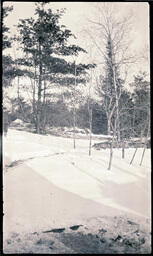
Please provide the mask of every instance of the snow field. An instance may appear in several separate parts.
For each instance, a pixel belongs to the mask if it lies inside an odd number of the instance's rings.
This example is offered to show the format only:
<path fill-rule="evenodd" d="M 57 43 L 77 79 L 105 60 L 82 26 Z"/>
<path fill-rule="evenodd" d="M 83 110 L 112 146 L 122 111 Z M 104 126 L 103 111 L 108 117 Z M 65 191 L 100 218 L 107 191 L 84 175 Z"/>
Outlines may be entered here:
<path fill-rule="evenodd" d="M 60 188 L 86 199 L 92 200 L 103 205 L 111 207 L 111 211 L 102 212 L 107 215 L 113 214 L 117 211 L 144 217 L 150 217 L 151 211 L 151 161 L 150 150 L 146 149 L 142 166 L 139 165 L 143 149 L 138 149 L 138 150 L 132 165 L 129 164 L 133 155 L 135 149 L 125 149 L 125 159 L 121 159 L 121 149 L 113 149 L 113 155 L 112 166 L 111 170 L 107 170 L 109 161 L 109 149 L 98 151 L 93 148 L 91 156 L 88 155 L 88 149 L 89 141 L 81 139 L 76 139 L 76 150 L 73 149 L 73 139 L 53 136 L 52 135 L 46 136 L 34 134 L 22 131 L 18 131 L 10 129 L 7 138 L 4 138 L 4 155 L 7 155 L 12 161 L 23 160 L 29 160 L 25 162 L 30 168 L 48 181 Z"/>

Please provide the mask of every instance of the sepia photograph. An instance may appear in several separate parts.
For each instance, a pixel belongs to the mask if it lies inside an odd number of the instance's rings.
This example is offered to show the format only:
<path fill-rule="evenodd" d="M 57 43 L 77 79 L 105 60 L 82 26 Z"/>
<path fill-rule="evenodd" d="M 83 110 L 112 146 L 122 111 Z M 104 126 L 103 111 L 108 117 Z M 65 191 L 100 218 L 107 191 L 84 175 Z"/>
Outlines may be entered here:
<path fill-rule="evenodd" d="M 2 29 L 2 132 L 1 136 L 3 216 L 2 225 L 2 254 L 151 254 L 151 133 L 150 126 L 151 118 L 150 97 L 150 4 L 146 2 L 93 2 L 21 1 L 2 1 L 1 11 Z"/>

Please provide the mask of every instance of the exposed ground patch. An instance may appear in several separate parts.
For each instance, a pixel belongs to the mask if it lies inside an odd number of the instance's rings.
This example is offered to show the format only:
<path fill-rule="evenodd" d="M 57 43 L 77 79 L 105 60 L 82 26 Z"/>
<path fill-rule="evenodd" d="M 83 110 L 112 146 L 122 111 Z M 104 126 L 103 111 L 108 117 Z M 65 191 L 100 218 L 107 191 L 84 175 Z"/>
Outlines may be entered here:
<path fill-rule="evenodd" d="M 99 222 L 92 221 L 87 225 L 76 225 L 68 227 L 58 228 L 40 232 L 35 232 L 28 234 L 24 235 L 16 233 L 12 233 L 9 238 L 4 243 L 4 253 L 38 253 L 61 254 L 65 253 L 78 254 L 119 254 L 117 253 L 126 254 L 130 253 L 139 254 L 146 254 L 151 253 L 151 232 L 149 232 L 149 226 L 150 224 L 146 222 L 144 228 L 134 221 L 123 217 L 121 220 L 121 217 L 111 217 L 107 218 L 103 217 Z"/>

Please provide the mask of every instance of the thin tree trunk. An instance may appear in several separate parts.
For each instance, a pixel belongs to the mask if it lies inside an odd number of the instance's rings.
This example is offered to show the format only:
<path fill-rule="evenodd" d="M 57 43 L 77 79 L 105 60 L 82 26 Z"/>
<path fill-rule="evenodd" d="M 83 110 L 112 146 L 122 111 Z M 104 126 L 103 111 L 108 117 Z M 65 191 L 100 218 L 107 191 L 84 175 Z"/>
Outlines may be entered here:
<path fill-rule="evenodd" d="M 120 140 L 120 134 L 119 119 L 119 102 L 117 89 L 116 78 L 116 73 L 114 65 L 112 65 L 113 73 L 113 81 L 115 90 L 116 104 L 116 130 L 117 134 L 116 132 L 118 143 Z"/>
<path fill-rule="evenodd" d="M 75 150 L 76 147 L 76 110 L 74 105 L 73 114 L 73 146 Z"/>
<path fill-rule="evenodd" d="M 75 75 L 75 81 L 74 96 L 74 102 L 73 117 L 73 145 L 75 150 L 76 146 L 76 109 L 75 102 L 76 104 L 75 100 L 75 96 L 76 82 L 76 62 L 74 62 L 74 66 L 75 70 L 74 69 L 75 73 L 74 71 Z"/>
<path fill-rule="evenodd" d="M 126 158 L 125 157 L 125 142 L 123 138 L 122 145 L 122 159 Z"/>
<path fill-rule="evenodd" d="M 147 141 L 149 136 L 150 128 L 150 119 L 148 123 L 148 128 L 147 135 L 145 141 L 144 147 L 141 159 L 140 163 L 140 167 L 143 161 L 144 155 L 146 148 Z"/>
<path fill-rule="evenodd" d="M 110 145 L 110 156 L 108 170 L 112 169 L 111 168 L 113 155 L 113 140 Z"/>
<path fill-rule="evenodd" d="M 33 92 L 33 98 L 32 105 L 33 111 L 33 115 L 35 126 L 36 126 L 37 121 L 35 120 L 37 120 L 36 105 L 35 92 L 36 94 L 36 66 L 34 62 L 35 67 L 33 68 L 35 69 L 34 73 L 34 77 Z"/>
<path fill-rule="evenodd" d="M 37 124 L 36 131 L 39 135 L 40 133 L 40 123 L 41 107 L 41 98 L 42 82 L 42 70 L 41 55 L 41 47 L 39 42 L 39 78 L 38 91 L 38 95 L 37 110 L 37 122 L 36 126 Z"/>
<path fill-rule="evenodd" d="M 131 165 L 134 159 L 138 148 L 136 148 L 132 158 L 130 162 L 130 166 Z"/>
<path fill-rule="evenodd" d="M 90 95 L 91 93 L 92 79 L 92 69 L 90 72 L 91 76 L 90 77 L 89 92 L 88 101 L 88 106 L 89 120 L 89 127 L 90 131 L 89 138 L 89 156 L 91 156 L 91 152 L 92 138 L 92 112 L 91 99 Z M 91 54 L 92 56 L 92 52 L 90 48 L 90 55 L 92 58 Z"/>
<path fill-rule="evenodd" d="M 18 93 L 18 104 L 22 112 L 23 118 L 24 121 L 25 119 L 25 117 L 23 108 L 20 98 L 20 87 L 19 76 L 16 78 L 18 78 L 17 82 L 18 80 L 17 84 L 18 83 L 17 95 Z M 17 117 L 19 118 L 19 116 L 20 118 L 19 113 Z"/>
<path fill-rule="evenodd" d="M 91 151 L 92 139 L 92 109 L 90 109 L 89 113 L 90 127 L 90 133 L 89 137 L 90 135 L 89 140 L 89 157 L 91 155 Z"/>
<path fill-rule="evenodd" d="M 19 97 L 20 99 L 19 90 L 19 75 L 17 78 L 17 90 L 18 100 L 18 104 L 20 108 L 20 102 Z M 19 118 L 19 111 L 17 114 L 17 118 Z"/>
<path fill-rule="evenodd" d="M 146 145 L 143 150 L 142 157 L 141 156 L 140 166 L 141 166 L 143 161 L 144 155 L 146 149 Z"/>
<path fill-rule="evenodd" d="M 117 99 L 117 134 L 118 142 L 120 142 L 120 128 L 119 115 L 119 111 L 118 100 L 118 96 Z"/>
<path fill-rule="evenodd" d="M 111 119 L 108 115 L 107 122 L 107 135 L 111 135 Z"/>
<path fill-rule="evenodd" d="M 43 126 L 42 129 L 43 127 L 43 132 L 47 131 L 46 130 L 46 81 L 44 78 L 44 87 L 43 102 L 43 109 L 42 114 Z"/>
<path fill-rule="evenodd" d="M 114 128 L 112 141 L 110 145 L 110 156 L 108 170 L 111 170 L 112 161 L 113 157 L 113 150 L 114 142 L 116 131 L 116 119 L 115 121 L 115 127 Z"/>

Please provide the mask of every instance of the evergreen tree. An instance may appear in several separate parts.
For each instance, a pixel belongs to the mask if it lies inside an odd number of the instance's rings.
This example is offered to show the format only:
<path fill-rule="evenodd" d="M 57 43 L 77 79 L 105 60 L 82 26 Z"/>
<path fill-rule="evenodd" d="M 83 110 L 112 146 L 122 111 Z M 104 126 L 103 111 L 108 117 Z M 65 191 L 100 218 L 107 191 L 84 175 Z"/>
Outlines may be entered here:
<path fill-rule="evenodd" d="M 126 138 L 128 138 L 132 137 L 133 133 L 133 113 L 134 105 L 133 101 L 132 94 L 125 89 L 123 89 L 119 100 L 119 109 L 120 123 L 120 127 L 121 139 L 124 140 Z"/>
<path fill-rule="evenodd" d="M 9 29 L 5 24 L 5 20 L 6 18 L 13 9 L 12 5 L 11 7 L 3 7 L 2 10 L 2 51 L 3 49 L 2 58 L 2 82 L 4 87 L 11 85 L 11 82 L 14 77 L 14 73 L 13 62 L 12 57 L 8 54 L 5 53 L 5 49 L 6 50 L 10 48 L 11 48 L 11 38 L 9 36 Z"/>
<path fill-rule="evenodd" d="M 117 129 L 118 138 L 119 140 L 120 135 L 119 114 L 119 107 L 118 105 L 121 92 L 121 89 L 123 85 L 123 81 L 119 76 L 119 72 L 118 67 L 115 62 L 115 56 L 114 52 L 113 41 L 110 34 L 108 34 L 108 37 L 106 47 L 105 62 L 104 69 L 105 73 L 104 75 L 100 75 L 97 91 L 101 98 L 102 105 L 105 111 L 107 119 L 107 134 L 109 135 L 111 134 L 111 130 L 114 130 L 115 125 L 113 121 L 114 119 L 116 122 L 116 128 L 115 133 Z M 112 117 L 115 115 L 115 118 Z"/>
<path fill-rule="evenodd" d="M 32 68 L 31 76 L 35 81 L 37 93 L 37 99 L 35 102 L 35 108 L 36 116 L 35 120 L 37 133 L 40 133 L 41 125 L 42 108 L 41 107 L 42 98 L 45 93 L 47 88 L 46 81 L 48 81 L 60 84 L 66 82 L 68 86 L 69 80 L 65 80 L 65 75 L 72 75 L 74 80 L 74 76 L 78 76 L 84 73 L 86 69 L 88 69 L 92 66 L 88 65 L 77 65 L 77 67 L 75 63 L 68 63 L 64 58 L 64 56 L 78 55 L 79 51 L 86 52 L 84 49 L 78 46 L 69 44 L 68 41 L 70 37 L 74 36 L 71 31 L 64 26 L 59 24 L 60 19 L 64 13 L 64 10 L 58 10 L 54 13 L 50 8 L 45 11 L 46 3 L 41 1 L 40 3 L 36 3 L 36 7 L 35 11 L 36 19 L 32 18 L 26 19 L 21 19 L 19 25 L 18 23 L 19 36 L 17 39 L 22 44 L 23 50 L 26 55 L 26 62 L 24 59 L 20 59 L 20 64 Z M 75 65 L 76 67 L 76 74 L 75 71 Z M 42 91 L 44 93 L 42 96 Z"/>
<path fill-rule="evenodd" d="M 9 32 L 9 28 L 5 25 L 4 20 L 13 9 L 13 7 L 11 6 L 9 7 L 3 7 L 2 10 L 2 26 L 3 42 L 2 46 L 3 50 L 4 50 L 11 47 L 11 43 L 10 39 L 8 35 Z"/>
<path fill-rule="evenodd" d="M 139 73 L 138 75 L 134 76 L 134 80 L 130 85 L 134 88 L 133 97 L 133 102 L 134 106 L 133 113 L 133 131 L 136 136 L 146 136 L 148 128 L 148 125 L 150 117 L 150 83 L 147 81 L 145 73 Z"/>

